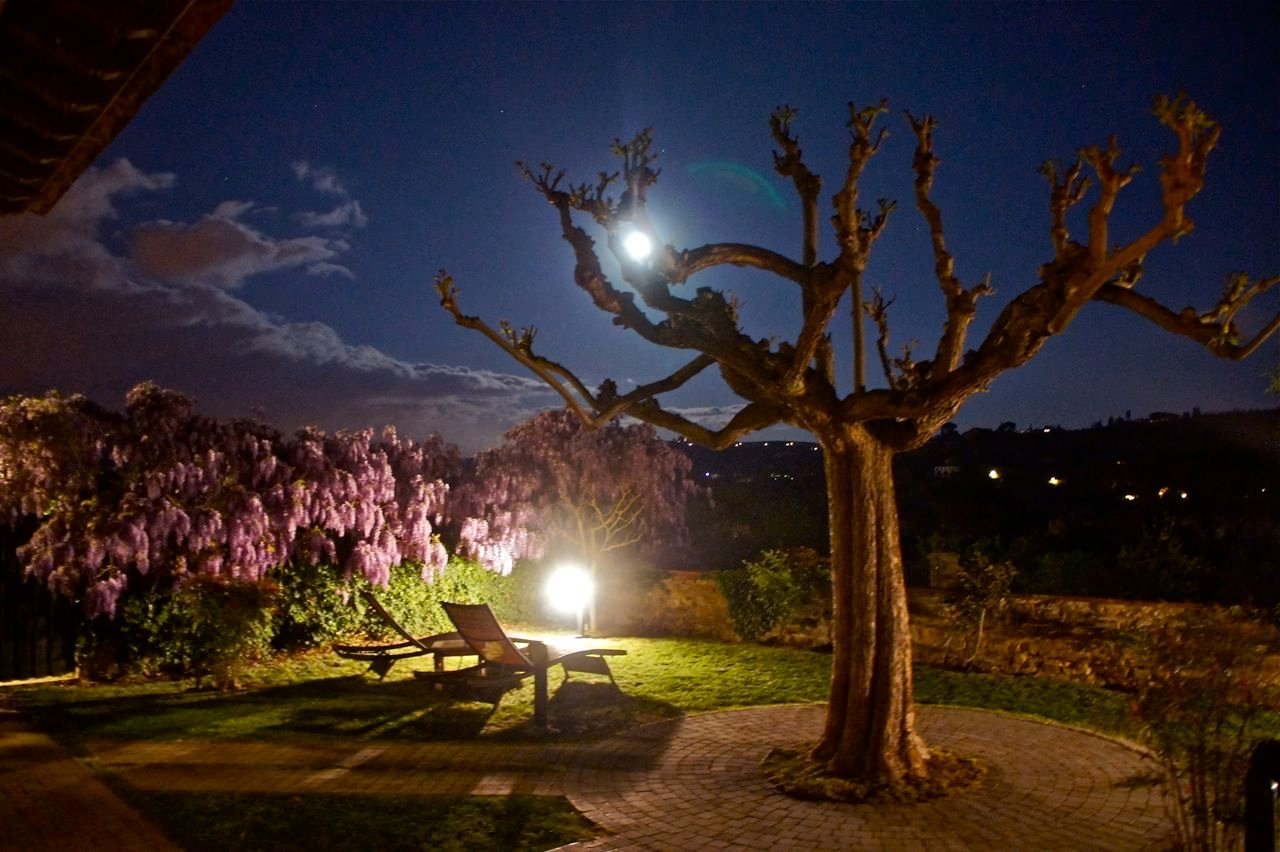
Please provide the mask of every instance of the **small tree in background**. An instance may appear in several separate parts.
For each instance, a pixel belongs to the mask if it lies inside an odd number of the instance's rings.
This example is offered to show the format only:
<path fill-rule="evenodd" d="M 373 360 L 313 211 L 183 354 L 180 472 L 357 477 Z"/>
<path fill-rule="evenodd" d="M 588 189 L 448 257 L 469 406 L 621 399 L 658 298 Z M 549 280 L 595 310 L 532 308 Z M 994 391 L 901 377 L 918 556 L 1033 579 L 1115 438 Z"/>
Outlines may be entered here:
<path fill-rule="evenodd" d="M 981 651 L 986 623 L 989 616 L 998 613 L 1007 605 L 1013 582 L 1018 572 L 1011 560 L 995 561 L 984 550 L 974 547 L 958 558 L 955 586 L 945 596 L 947 607 L 963 622 L 974 630 L 974 644 L 964 664 L 971 665 Z"/>
<path fill-rule="evenodd" d="M 443 308 L 462 326 L 478 330 L 557 391 L 578 419 L 597 427 L 625 414 L 718 450 L 749 433 L 782 423 L 812 432 L 823 450 L 828 500 L 833 601 L 833 669 L 824 729 L 811 757 L 833 775 L 893 785 L 927 779 L 929 752 L 916 730 L 907 606 L 892 464 L 895 454 L 919 447 L 1000 374 L 1028 362 L 1051 337 L 1065 330 L 1089 302 L 1104 302 L 1128 310 L 1225 358 L 1244 358 L 1280 326 L 1280 315 L 1250 338 L 1234 324 L 1242 306 L 1280 281 L 1236 275 L 1209 311 L 1171 309 L 1137 290 L 1148 252 L 1193 230 L 1185 207 L 1203 187 L 1207 158 L 1218 141 L 1220 128 L 1190 100 L 1159 98 L 1154 114 L 1172 132 L 1177 149 L 1160 160 L 1161 199 L 1155 220 L 1128 242 L 1118 242 L 1110 229 L 1112 210 L 1135 171 L 1120 167 L 1117 140 L 1082 149 L 1073 164 L 1047 163 L 1050 258 L 1034 273 L 1035 282 L 1008 302 L 975 349 L 967 346 L 979 299 L 994 293 L 987 279 L 966 286 L 945 243 L 942 212 L 930 197 L 936 168 L 933 118 L 906 115 L 916 143 L 913 161 L 915 201 L 931 239 L 934 272 L 946 315 L 935 351 L 921 359 L 910 346 L 896 357 L 889 350 L 891 298 L 864 293 L 863 273 L 895 206 L 885 199 L 869 210 L 859 207 L 860 178 L 886 138 L 875 125 L 888 106 L 849 107 L 847 168 L 831 201 L 834 255 L 819 259 L 821 178 L 809 169 L 792 126 L 796 111 L 780 107 L 770 119 L 775 169 L 793 183 L 803 209 L 798 258 L 744 243 L 719 243 L 683 250 L 662 243 L 646 213 L 647 194 L 660 175 L 649 130 L 612 147 L 622 171 L 600 173 L 596 183 L 566 184 L 561 169 L 519 166 L 556 213 L 561 234 L 575 257 L 574 282 L 613 323 L 658 346 L 689 352 L 689 359 L 675 371 L 623 393 L 610 381 L 593 391 L 566 366 L 534 351 L 534 330 L 518 331 L 504 320 L 497 328 L 460 309 L 453 280 L 442 271 L 436 281 Z M 753 337 L 741 327 L 736 298 L 707 286 L 685 297 L 677 292 L 698 273 L 730 264 L 771 274 L 795 294 L 795 333 L 790 339 Z M 745 404 L 720 428 L 707 428 L 661 400 L 712 368 Z M 841 392 L 830 328 L 842 303 L 852 306 L 851 392 Z M 599 227 L 628 287 L 610 280 L 585 225 Z M 1072 239 L 1067 215 L 1084 200 L 1092 184 L 1098 186 L 1082 238 Z M 623 247 L 629 230 L 640 231 L 658 248 L 653 257 L 637 261 Z M 867 381 L 868 338 L 881 367 L 884 385 L 873 388 Z"/>
<path fill-rule="evenodd" d="M 508 431 L 502 446 L 479 454 L 473 483 L 462 488 L 458 500 L 473 526 L 483 526 L 484 536 L 472 529 L 466 550 L 479 557 L 490 542 L 508 542 L 503 558 L 538 557 L 551 545 L 573 552 L 586 566 L 594 579 L 607 553 L 631 547 L 650 557 L 673 551 L 687 543 L 686 509 L 689 498 L 701 491 L 690 477 L 691 458 L 660 439 L 652 426 L 641 423 L 624 425 L 615 420 L 595 429 L 587 428 L 572 411 L 544 411 Z M 598 625 L 594 597 L 589 620 L 593 628 Z"/>

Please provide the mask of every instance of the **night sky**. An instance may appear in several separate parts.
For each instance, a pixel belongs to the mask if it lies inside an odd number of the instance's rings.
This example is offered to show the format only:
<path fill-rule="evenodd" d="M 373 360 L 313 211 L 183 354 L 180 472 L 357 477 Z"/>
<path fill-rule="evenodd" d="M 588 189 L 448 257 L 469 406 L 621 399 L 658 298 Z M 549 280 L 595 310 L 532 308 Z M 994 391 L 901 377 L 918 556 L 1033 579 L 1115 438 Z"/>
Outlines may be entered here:
<path fill-rule="evenodd" d="M 441 266 L 454 274 L 463 311 L 539 328 L 539 352 L 576 368 L 588 383 L 649 381 L 684 361 L 611 325 L 572 283 L 572 259 L 550 207 L 517 175 L 513 160 L 553 161 L 581 181 L 613 166 L 608 143 L 652 125 L 663 171 L 649 210 L 664 240 L 682 248 L 714 241 L 753 242 L 799 257 L 801 211 L 790 186 L 773 172 L 767 121 L 773 107 L 790 103 L 809 166 L 824 177 L 824 200 L 839 187 L 847 141 L 847 104 L 890 100 L 889 139 L 864 179 L 862 198 L 900 201 L 865 278 L 892 296 L 893 347 L 914 339 L 931 354 L 944 317 L 924 227 L 913 203 L 910 164 L 913 140 L 900 110 L 937 116 L 935 192 L 960 277 L 969 285 L 989 271 L 998 294 L 983 301 L 970 346 L 1050 256 L 1046 184 L 1035 167 L 1117 134 L 1126 161 L 1145 168 L 1119 198 L 1112 234 L 1132 238 L 1158 216 L 1157 158 L 1173 144 L 1148 109 L 1154 95 L 1185 90 L 1225 128 L 1203 194 L 1190 206 L 1195 233 L 1151 255 L 1140 289 L 1174 307 L 1210 308 L 1229 272 L 1280 273 L 1280 17 L 1271 3 L 870 4 L 270 3 L 240 0 L 50 215 L 0 218 L 0 393 L 80 392 L 116 408 L 130 386 L 147 378 L 195 397 L 202 411 L 220 416 L 259 416 L 287 430 L 311 423 L 330 430 L 394 424 L 407 436 L 438 432 L 469 452 L 495 442 L 506 427 L 558 401 L 490 342 L 456 326 L 439 307 L 430 281 Z M 1114 306 L 1097 304 L 1026 367 L 1005 375 L 961 410 L 958 425 L 1084 425 L 1116 415 L 1275 406 L 1264 390 L 1280 356 L 1276 339 L 1244 363 L 1226 363 Z M 733 290 L 752 336 L 794 338 L 799 308 L 792 286 L 734 269 L 691 282 Z M 726 418 L 736 398 L 709 374 L 668 402 L 710 420 Z M 1280 294 L 1270 294 L 1243 322 L 1253 330 L 1280 307 Z M 838 351 L 848 364 L 848 319 L 834 329 Z"/>

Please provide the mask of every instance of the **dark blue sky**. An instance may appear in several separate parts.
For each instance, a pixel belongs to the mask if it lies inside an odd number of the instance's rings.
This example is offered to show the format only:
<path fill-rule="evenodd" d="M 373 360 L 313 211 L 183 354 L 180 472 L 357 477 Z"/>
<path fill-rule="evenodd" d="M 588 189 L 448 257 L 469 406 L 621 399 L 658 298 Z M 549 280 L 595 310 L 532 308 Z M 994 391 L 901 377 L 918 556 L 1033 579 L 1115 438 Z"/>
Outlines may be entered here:
<path fill-rule="evenodd" d="M 1280 272 L 1280 24 L 1273 4 L 1109 3 L 682 4 L 268 3 L 240 0 L 50 216 L 0 219 L 0 332 L 11 344 L 0 374 L 0 394 L 79 391 L 114 406 L 133 383 L 149 378 L 194 395 L 204 410 L 225 416 L 259 413 L 286 429 L 312 422 L 329 429 L 393 423 L 412 436 L 435 430 L 469 450 L 493 442 L 504 428 L 555 401 L 492 344 L 455 326 L 437 306 L 430 278 L 442 266 L 454 274 L 466 312 L 538 327 L 541 352 L 580 370 L 586 380 L 648 381 L 680 361 L 615 329 L 571 283 L 571 258 L 550 208 L 516 175 L 514 159 L 551 160 L 581 180 L 609 167 L 608 142 L 652 125 L 664 168 L 649 209 L 664 239 L 682 248 L 712 241 L 754 242 L 798 256 L 800 207 L 771 166 L 767 116 L 780 103 L 799 108 L 795 129 L 829 199 L 844 169 L 846 102 L 890 99 L 890 138 L 864 179 L 862 197 L 900 200 L 866 278 L 897 298 L 891 313 L 894 346 L 916 338 L 931 353 L 943 316 L 926 235 L 911 199 L 911 140 L 901 109 L 938 117 L 936 192 L 960 276 L 970 284 L 989 271 L 998 294 L 982 303 L 972 347 L 1007 300 L 1033 282 L 1037 266 L 1050 258 L 1046 187 L 1035 166 L 1117 133 L 1126 159 L 1145 168 L 1119 200 L 1112 233 L 1131 238 L 1159 215 L 1155 160 L 1172 142 L 1148 111 L 1154 94 L 1185 90 L 1225 127 L 1202 195 L 1190 208 L 1196 232 L 1151 256 L 1142 288 L 1174 307 L 1212 305 L 1229 271 Z M 1095 305 L 1035 359 L 965 405 L 958 423 L 1084 426 L 1113 414 L 1270 407 L 1266 375 L 1280 360 L 1280 340 L 1242 364 L 1227 364 L 1113 306 Z M 754 273 L 732 272 L 696 280 L 735 291 L 752 336 L 794 337 L 798 307 L 791 290 Z M 670 402 L 722 418 L 735 398 L 709 376 Z M 1280 309 L 1271 294 L 1245 325 Z M 836 327 L 836 341 L 847 361 L 848 329 Z"/>

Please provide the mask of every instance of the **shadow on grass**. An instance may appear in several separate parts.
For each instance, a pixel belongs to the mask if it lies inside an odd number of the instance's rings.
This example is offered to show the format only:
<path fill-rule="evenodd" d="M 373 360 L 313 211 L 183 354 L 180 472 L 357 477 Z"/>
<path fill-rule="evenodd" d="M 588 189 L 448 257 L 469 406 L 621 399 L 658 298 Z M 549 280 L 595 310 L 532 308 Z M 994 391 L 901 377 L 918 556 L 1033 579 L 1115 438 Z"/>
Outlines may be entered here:
<path fill-rule="evenodd" d="M 354 674 L 227 692 L 197 690 L 176 682 L 100 687 L 42 687 L 13 695 L 31 721 L 83 755 L 85 741 L 97 739 L 159 740 L 185 738 L 404 740 L 421 742 L 476 739 L 531 740 L 606 737 L 647 722 L 680 715 L 680 709 L 661 701 L 625 694 L 611 684 L 553 680 L 550 707 L 551 731 L 545 734 L 534 725 L 532 682 L 503 696 L 497 704 L 458 700 L 412 678 L 380 681 Z"/>

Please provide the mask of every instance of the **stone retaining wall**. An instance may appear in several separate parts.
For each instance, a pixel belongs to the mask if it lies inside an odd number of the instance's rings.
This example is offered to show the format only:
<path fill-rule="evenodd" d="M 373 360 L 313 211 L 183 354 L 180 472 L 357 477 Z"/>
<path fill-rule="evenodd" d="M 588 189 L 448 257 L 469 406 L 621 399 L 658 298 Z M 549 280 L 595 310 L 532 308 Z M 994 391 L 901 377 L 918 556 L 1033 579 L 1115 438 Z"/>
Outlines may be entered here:
<path fill-rule="evenodd" d="M 973 655 L 973 631 L 949 617 L 941 591 L 914 589 L 909 592 L 915 657 L 919 662 L 946 667 L 964 666 L 975 670 L 1038 676 L 1103 686 L 1122 687 L 1132 685 L 1142 672 L 1136 642 L 1139 632 L 1166 618 L 1195 609 L 1197 605 L 1041 595 L 1013 595 L 1002 618 L 988 621 L 981 650 Z M 635 590 L 625 613 L 618 612 L 616 630 L 635 634 L 692 636 L 736 640 L 727 605 L 713 574 L 686 571 L 665 573 L 657 583 Z M 816 608 L 801 613 L 792 623 L 763 637 L 765 643 L 810 648 L 830 647 L 830 615 Z M 1280 655 L 1270 658 L 1280 676 Z"/>

